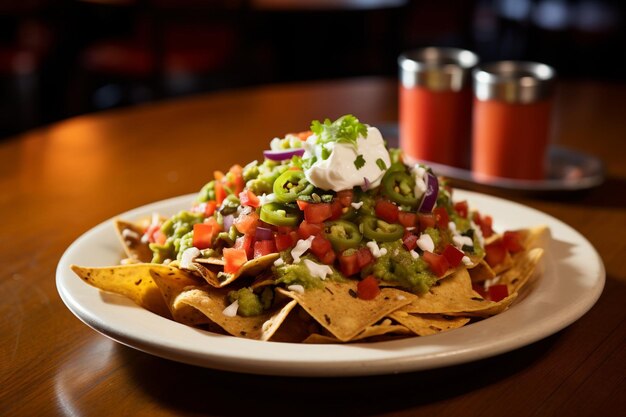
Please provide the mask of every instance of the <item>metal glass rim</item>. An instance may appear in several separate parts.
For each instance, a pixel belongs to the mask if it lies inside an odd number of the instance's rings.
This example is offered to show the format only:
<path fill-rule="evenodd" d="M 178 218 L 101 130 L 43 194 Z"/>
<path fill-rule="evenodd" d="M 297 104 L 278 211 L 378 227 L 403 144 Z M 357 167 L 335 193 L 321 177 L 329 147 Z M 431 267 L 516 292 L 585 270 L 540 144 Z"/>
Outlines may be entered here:
<path fill-rule="evenodd" d="M 556 82 L 556 72 L 552 67 L 542 63 L 523 61 L 499 61 L 481 65 L 473 70 L 474 92 L 476 98 L 481 101 L 496 100 L 512 103 L 530 103 L 546 99 L 553 95 Z"/>

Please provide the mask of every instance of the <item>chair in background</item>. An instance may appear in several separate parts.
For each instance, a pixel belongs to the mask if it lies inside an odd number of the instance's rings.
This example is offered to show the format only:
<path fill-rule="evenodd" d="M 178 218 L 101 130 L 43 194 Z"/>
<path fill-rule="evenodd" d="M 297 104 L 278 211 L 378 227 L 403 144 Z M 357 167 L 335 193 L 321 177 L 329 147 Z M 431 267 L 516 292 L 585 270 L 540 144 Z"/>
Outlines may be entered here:
<path fill-rule="evenodd" d="M 97 37 L 89 44 L 85 46 L 79 56 L 78 75 L 73 88 L 73 113 L 131 104 L 188 93 L 226 87 L 236 83 L 239 52 L 245 48 L 247 8 L 247 0 L 114 0 L 113 4 L 96 6 L 114 8 L 131 16 L 131 32 L 122 36 Z"/>
<path fill-rule="evenodd" d="M 41 121 L 40 106 L 40 95 L 42 71 L 55 41 L 55 34 L 53 25 L 48 20 L 48 12 L 56 5 L 50 0 L 31 0 L 27 1 L 5 0 L 0 3 L 0 137 L 9 134 L 34 126 Z"/>

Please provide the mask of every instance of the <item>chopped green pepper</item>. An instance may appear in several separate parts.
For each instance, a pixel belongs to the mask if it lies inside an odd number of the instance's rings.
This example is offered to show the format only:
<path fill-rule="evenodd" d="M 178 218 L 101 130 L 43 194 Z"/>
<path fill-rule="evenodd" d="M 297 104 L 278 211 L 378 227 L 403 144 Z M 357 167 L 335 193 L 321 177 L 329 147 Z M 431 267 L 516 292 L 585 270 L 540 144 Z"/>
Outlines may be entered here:
<path fill-rule="evenodd" d="M 403 206 L 416 207 L 419 202 L 414 193 L 415 181 L 412 176 L 405 172 L 399 171 L 394 172 L 388 172 L 383 179 L 383 186 L 384 194 L 391 200 Z"/>
<path fill-rule="evenodd" d="M 308 195 L 312 193 L 314 189 L 314 186 L 308 182 L 303 171 L 297 170 L 287 170 L 276 179 L 273 185 L 273 191 L 276 197 L 276 200 L 283 203 L 292 202 L 296 200 L 299 195 Z"/>
<path fill-rule="evenodd" d="M 324 231 L 325 235 L 331 243 L 335 251 L 341 252 L 347 249 L 358 247 L 362 237 L 356 225 L 348 221 L 342 220 L 335 220 L 337 221 L 326 222 Z"/>
<path fill-rule="evenodd" d="M 278 203 L 269 203 L 261 206 L 260 217 L 261 220 L 269 224 L 277 226 L 288 226 L 293 227 L 297 226 L 300 220 L 300 211 L 283 205 Z"/>
<path fill-rule="evenodd" d="M 368 216 L 363 219 L 361 223 L 361 231 L 366 238 L 380 242 L 390 242 L 402 238 L 404 231 L 403 225 L 397 224 L 390 224 L 384 221 L 371 216 Z"/>

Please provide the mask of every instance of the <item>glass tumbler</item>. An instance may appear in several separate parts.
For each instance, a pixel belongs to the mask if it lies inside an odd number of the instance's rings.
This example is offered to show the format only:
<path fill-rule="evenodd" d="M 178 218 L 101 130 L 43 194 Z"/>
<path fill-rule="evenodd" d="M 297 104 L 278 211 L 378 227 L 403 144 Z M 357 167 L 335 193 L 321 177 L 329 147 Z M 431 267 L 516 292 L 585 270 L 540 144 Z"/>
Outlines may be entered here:
<path fill-rule="evenodd" d="M 470 157 L 472 104 L 471 71 L 478 63 L 478 56 L 471 51 L 453 48 L 428 47 L 403 53 L 398 59 L 400 74 L 399 97 L 399 127 L 400 145 L 407 159 L 438 163 L 461 168 L 468 168 Z"/>
<path fill-rule="evenodd" d="M 479 177 L 497 177 L 524 180 L 541 180 L 546 177 L 547 167 L 547 153 L 551 124 L 551 112 L 555 86 L 555 72 L 553 68 L 541 63 L 517 61 L 500 61 L 479 66 L 473 71 L 474 90 L 472 156 L 472 172 Z"/>

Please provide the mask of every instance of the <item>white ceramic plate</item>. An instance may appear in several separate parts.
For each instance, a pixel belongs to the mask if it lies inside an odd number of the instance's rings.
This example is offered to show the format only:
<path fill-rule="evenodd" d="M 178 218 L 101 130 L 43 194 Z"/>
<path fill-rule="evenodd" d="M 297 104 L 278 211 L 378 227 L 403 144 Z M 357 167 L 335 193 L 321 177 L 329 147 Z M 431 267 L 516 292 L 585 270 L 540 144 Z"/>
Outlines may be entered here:
<path fill-rule="evenodd" d="M 255 341 L 215 334 L 179 324 L 146 311 L 120 296 L 104 293 L 86 284 L 70 270 L 70 265 L 101 266 L 118 264 L 122 254 L 112 220 L 100 224 L 77 239 L 62 256 L 57 268 L 57 288 L 67 307 L 82 321 L 100 333 L 126 345 L 157 356 L 185 363 L 217 369 L 260 374 L 303 376 L 347 376 L 404 372 L 428 369 L 472 361 L 513 350 L 541 339 L 564 328 L 585 314 L 598 299 L 604 286 L 605 272 L 601 259 L 588 241 L 571 227 L 552 217 L 528 207 L 490 196 L 456 190 L 455 200 L 468 199 L 471 207 L 493 216 L 495 229 L 499 230 L 519 228 L 545 224 L 551 229 L 552 236 L 545 259 L 545 273 L 510 309 L 501 314 L 450 332 L 426 337 L 416 337 L 397 341 L 366 344 L 332 345 L 306 345 Z M 188 195 L 144 206 L 119 216 L 131 220 L 156 212 L 169 215 L 190 206 L 193 196 Z"/>

